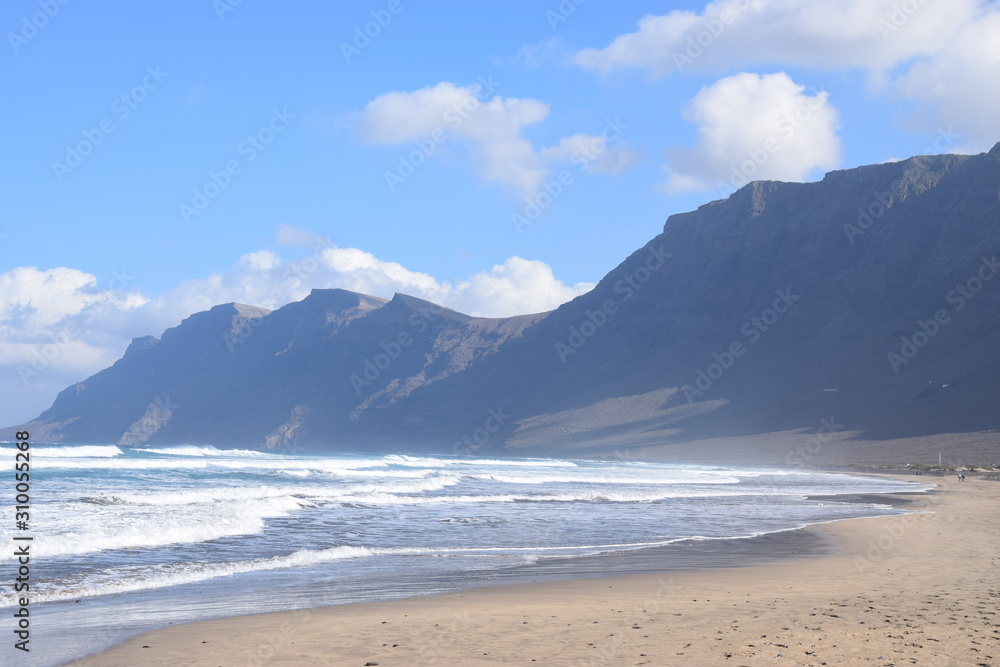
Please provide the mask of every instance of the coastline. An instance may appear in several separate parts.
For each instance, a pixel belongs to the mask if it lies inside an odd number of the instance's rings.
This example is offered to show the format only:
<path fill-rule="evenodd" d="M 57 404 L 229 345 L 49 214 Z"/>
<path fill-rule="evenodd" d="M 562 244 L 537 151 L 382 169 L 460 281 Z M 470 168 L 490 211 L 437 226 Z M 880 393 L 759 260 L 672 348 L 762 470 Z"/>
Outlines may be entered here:
<path fill-rule="evenodd" d="M 824 555 L 743 566 L 497 585 L 433 596 L 219 619 L 170 627 L 138 635 L 100 653 L 68 663 L 72 667 L 151 665 L 432 665 L 523 664 L 571 665 L 638 664 L 745 664 L 824 664 L 921 660 L 935 664 L 995 664 L 1000 657 L 1000 621 L 993 611 L 1000 600 L 1000 537 L 994 527 L 1000 484 L 941 479 L 933 492 L 906 496 L 905 508 L 929 513 L 838 521 L 806 528 L 830 541 L 832 549 Z M 904 481 L 920 481 L 911 476 L 887 475 Z"/>

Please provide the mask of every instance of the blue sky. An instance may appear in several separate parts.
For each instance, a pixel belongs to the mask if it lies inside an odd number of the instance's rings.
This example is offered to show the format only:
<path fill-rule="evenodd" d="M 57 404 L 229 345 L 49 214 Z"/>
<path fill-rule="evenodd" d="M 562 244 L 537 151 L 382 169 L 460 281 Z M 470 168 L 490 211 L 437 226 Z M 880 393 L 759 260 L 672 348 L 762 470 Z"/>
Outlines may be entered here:
<path fill-rule="evenodd" d="M 166 3 L 11 0 L 0 9 L 4 136 L 0 206 L 0 386 L 10 399 L 0 410 L 2 424 L 28 420 L 50 404 L 58 390 L 115 361 L 133 335 L 158 334 L 192 312 L 233 300 L 274 308 L 303 297 L 312 287 L 342 287 L 386 297 L 399 290 L 473 314 L 497 316 L 548 310 L 582 292 L 661 230 L 667 216 L 724 196 L 749 178 L 814 181 L 826 171 L 926 153 L 987 151 L 1000 137 L 992 128 L 1000 114 L 1000 14 L 996 4 L 966 0 L 913 0 L 894 4 L 860 0 L 729 0 L 712 4 L 585 1 L 266 3 L 255 0 L 182 0 Z"/>

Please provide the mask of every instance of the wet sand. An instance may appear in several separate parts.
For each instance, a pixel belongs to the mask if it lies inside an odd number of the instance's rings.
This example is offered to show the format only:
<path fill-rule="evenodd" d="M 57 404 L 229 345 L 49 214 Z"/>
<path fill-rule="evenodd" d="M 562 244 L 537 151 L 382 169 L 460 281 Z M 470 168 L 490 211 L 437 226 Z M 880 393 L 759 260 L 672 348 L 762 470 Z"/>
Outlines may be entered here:
<path fill-rule="evenodd" d="M 693 571 L 646 553 L 638 575 L 635 560 L 624 576 L 608 561 L 602 570 L 598 558 L 587 565 L 589 578 L 535 581 L 490 586 L 444 595 L 221 619 L 176 626 L 139 635 L 94 656 L 69 663 L 75 667 L 310 665 L 565 665 L 1000 665 L 1000 533 L 997 529 L 1000 483 L 935 479 L 940 489 L 924 495 L 878 496 L 924 514 L 840 521 L 757 541 L 751 565 L 735 567 L 718 556 Z M 703 548 L 717 554 L 728 547 L 722 543 Z M 892 476 L 903 480 L 932 482 L 917 476 Z"/>

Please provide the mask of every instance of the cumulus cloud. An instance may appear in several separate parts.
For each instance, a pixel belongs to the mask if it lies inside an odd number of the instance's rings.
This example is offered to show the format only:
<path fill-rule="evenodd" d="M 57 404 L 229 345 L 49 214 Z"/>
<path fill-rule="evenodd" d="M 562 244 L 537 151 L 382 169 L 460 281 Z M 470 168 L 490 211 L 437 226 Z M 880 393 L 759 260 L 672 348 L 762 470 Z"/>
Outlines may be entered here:
<path fill-rule="evenodd" d="M 504 262 L 457 284 L 452 293 L 451 308 L 479 316 L 503 316 L 524 313 L 534 313 L 547 311 L 592 289 L 594 283 L 578 283 L 574 285 L 565 285 L 554 276 L 551 267 L 541 261 L 529 260 L 514 256 Z"/>
<path fill-rule="evenodd" d="M 103 284 L 96 276 L 71 268 L 42 269 L 21 266 L 0 274 L 0 388 L 13 399 L 0 408 L 0 420 L 5 423 L 33 417 L 51 404 L 56 392 L 112 364 L 122 353 L 132 337 L 152 334 L 157 336 L 192 313 L 233 301 L 274 309 L 307 296 L 312 288 L 341 288 L 387 298 L 399 292 L 426 299 L 474 316 L 497 317 L 550 310 L 594 287 L 591 283 L 567 285 L 558 280 L 546 263 L 515 257 L 454 284 L 379 258 L 357 248 L 340 248 L 303 230 L 285 226 L 277 237 L 300 246 L 310 237 L 309 251 L 289 261 L 266 249 L 245 255 L 226 271 L 185 282 L 154 298 L 130 289 L 131 276 L 121 271 Z"/>
<path fill-rule="evenodd" d="M 149 301 L 147 297 L 127 289 L 130 278 L 127 273 L 119 272 L 103 286 L 95 276 L 75 269 L 62 267 L 44 270 L 33 267 L 18 267 L 0 274 L 0 365 L 25 366 L 17 375 L 23 379 L 35 378 L 42 369 L 53 368 L 59 371 L 74 372 L 113 360 L 108 351 L 106 343 L 117 338 L 115 331 L 123 314 L 140 309 Z M 85 335 L 96 322 L 101 330 L 95 335 Z"/>
<path fill-rule="evenodd" d="M 609 122 L 601 136 L 588 135 L 579 133 L 571 136 L 562 138 L 557 146 L 545 148 L 540 152 L 544 161 L 551 163 L 574 164 L 589 173 L 599 173 L 616 174 L 626 171 L 635 165 L 639 157 L 638 152 L 629 147 L 609 148 L 609 144 L 617 139 L 613 122 Z"/>
<path fill-rule="evenodd" d="M 39 413 L 51 403 L 56 393 L 69 384 L 113 363 L 123 349 L 123 335 L 125 320 L 148 303 L 148 298 L 128 288 L 132 278 L 124 271 L 115 271 L 109 280 L 100 282 L 96 276 L 75 269 L 62 267 L 44 270 L 34 267 L 18 267 L 0 274 L 0 390 L 6 399 L 0 409 L 4 425 Z"/>
<path fill-rule="evenodd" d="M 500 264 L 454 284 L 425 273 L 411 270 L 398 263 L 381 260 L 370 253 L 356 248 L 341 248 L 321 240 L 307 256 L 286 262 L 268 250 L 244 255 L 228 272 L 186 282 L 148 304 L 149 310 L 180 310 L 186 314 L 222 303 L 234 301 L 273 308 L 304 298 L 312 288 L 339 288 L 389 299 L 398 292 L 435 302 L 474 316 L 499 317 L 549 310 L 593 288 L 592 282 L 566 286 L 555 277 L 547 263 L 513 256 Z"/>
<path fill-rule="evenodd" d="M 77 315 L 96 305 L 109 305 L 113 307 L 126 309 L 138 307 L 146 300 L 137 294 L 99 287 L 96 276 L 74 269 L 61 267 L 48 270 L 40 270 L 35 267 L 18 267 L 0 275 L 0 331 L 6 334 L 14 330 L 33 332 L 43 331 L 68 317 Z"/>
<path fill-rule="evenodd" d="M 930 1 L 893 4 L 858 0 L 728 0 L 708 4 L 702 12 L 677 10 L 664 15 L 647 15 L 640 20 L 636 31 L 619 36 L 603 49 L 586 48 L 575 55 L 576 64 L 601 74 L 629 68 L 644 68 L 656 77 L 679 71 L 716 71 L 738 64 L 789 64 L 828 69 L 862 68 L 882 72 L 914 58 L 936 54 L 949 47 L 961 28 L 981 13 L 977 0 Z"/>
<path fill-rule="evenodd" d="M 962 151 L 956 148 L 955 152 L 987 150 L 1000 139 L 997 121 L 1000 116 L 1000 88 L 995 83 L 1000 67 L 1000 12 L 994 12 L 964 27 L 951 47 L 933 58 L 918 62 L 895 82 L 895 89 L 905 98 L 919 104 L 920 112 L 911 119 L 917 128 L 952 128 L 963 145 Z"/>
<path fill-rule="evenodd" d="M 784 73 L 765 75 L 742 73 L 718 81 L 700 91 L 684 111 L 685 118 L 697 125 L 698 141 L 694 149 L 674 149 L 667 152 L 668 157 L 666 190 L 670 192 L 716 188 L 725 196 L 754 179 L 801 181 L 816 169 L 830 169 L 838 164 L 842 144 L 836 133 L 839 127 L 837 109 L 830 103 L 827 92 L 817 91 L 811 95 Z"/>
<path fill-rule="evenodd" d="M 371 101 L 360 114 L 358 128 L 361 138 L 370 144 L 409 144 L 407 155 L 400 157 L 402 165 L 394 171 L 386 171 L 387 184 L 393 189 L 407 177 L 407 166 L 414 168 L 433 157 L 441 144 L 453 140 L 464 147 L 471 158 L 474 169 L 483 181 L 500 183 L 511 187 L 524 197 L 537 193 L 548 174 L 552 163 L 563 159 L 562 152 L 536 147 L 524 134 L 525 129 L 543 122 L 550 114 L 549 104 L 533 99 L 504 98 L 500 96 L 483 98 L 484 84 L 460 86 L 450 82 L 442 83 L 410 92 L 397 91 L 384 94 Z M 628 147 L 604 148 L 616 157 L 605 158 L 625 166 L 632 164 Z M 600 140 L 600 136 L 576 135 L 591 140 Z M 491 88 L 499 84 L 490 83 Z"/>
<path fill-rule="evenodd" d="M 620 70 L 641 69 L 656 78 L 682 72 L 709 74 L 755 66 L 802 67 L 823 70 L 861 69 L 868 73 L 870 91 L 896 92 L 921 108 L 910 120 L 912 128 L 932 132 L 951 126 L 975 149 L 989 148 L 997 139 L 995 119 L 1000 113 L 1000 92 L 983 82 L 994 80 L 1000 58 L 1000 43 L 996 38 L 1000 24 L 1000 5 L 984 0 L 915 0 L 887 3 L 864 0 L 725 0 L 707 4 L 702 12 L 682 10 L 642 17 L 635 31 L 615 37 L 606 47 L 578 50 L 573 61 L 582 68 L 604 75 Z"/>

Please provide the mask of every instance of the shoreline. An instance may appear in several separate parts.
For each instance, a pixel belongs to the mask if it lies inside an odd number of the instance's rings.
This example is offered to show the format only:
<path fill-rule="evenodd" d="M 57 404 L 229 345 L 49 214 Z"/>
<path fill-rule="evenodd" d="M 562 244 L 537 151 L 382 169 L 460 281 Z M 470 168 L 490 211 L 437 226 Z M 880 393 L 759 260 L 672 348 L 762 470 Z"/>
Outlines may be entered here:
<path fill-rule="evenodd" d="M 1000 656 L 1000 622 L 993 611 L 1000 600 L 1000 537 L 993 528 L 1000 486 L 984 480 L 960 483 L 941 478 L 935 491 L 916 494 L 879 494 L 888 505 L 905 498 L 906 509 L 934 512 L 839 521 L 815 525 L 796 533 L 815 532 L 831 543 L 829 554 L 736 567 L 725 567 L 493 585 L 431 596 L 217 619 L 170 627 L 138 635 L 100 653 L 66 664 L 74 667 L 144 665 L 361 665 L 374 661 L 381 665 L 574 664 L 722 664 L 793 664 L 816 665 L 872 661 L 877 664 L 914 659 L 939 664 L 996 664 Z M 906 481 L 923 481 L 910 476 L 886 475 Z"/>

